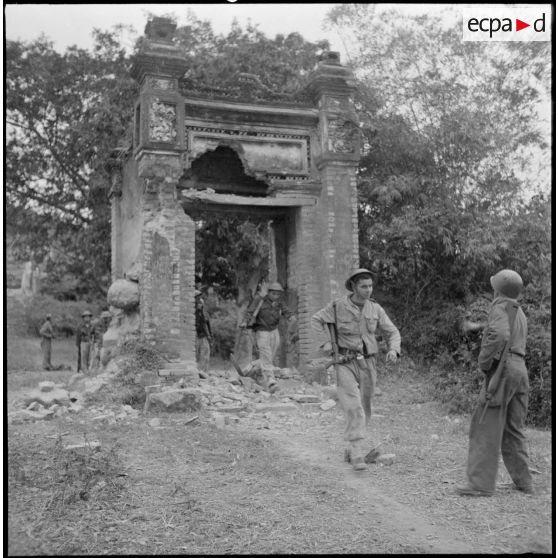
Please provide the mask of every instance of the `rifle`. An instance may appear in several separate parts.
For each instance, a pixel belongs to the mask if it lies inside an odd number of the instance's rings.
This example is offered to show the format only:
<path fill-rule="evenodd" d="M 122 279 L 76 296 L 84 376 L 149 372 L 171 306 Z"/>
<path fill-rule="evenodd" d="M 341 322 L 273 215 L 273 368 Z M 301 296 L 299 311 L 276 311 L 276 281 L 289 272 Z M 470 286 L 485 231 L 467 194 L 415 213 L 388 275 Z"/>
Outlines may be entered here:
<path fill-rule="evenodd" d="M 501 354 L 501 357 L 495 371 L 491 377 L 486 388 L 485 403 L 483 410 L 479 419 L 479 424 L 482 424 L 487 409 L 492 398 L 498 389 L 503 373 L 505 361 L 505 357 L 506 357 L 511 344 L 516 315 L 519 308 L 519 304 L 515 303 L 508 303 L 506 310 L 508 314 L 508 318 L 510 323 L 510 336 Z"/>
<path fill-rule="evenodd" d="M 263 297 L 260 297 L 260 299 L 250 319 L 247 323 L 247 327 L 249 328 L 250 327 L 254 324 L 263 303 Z"/>

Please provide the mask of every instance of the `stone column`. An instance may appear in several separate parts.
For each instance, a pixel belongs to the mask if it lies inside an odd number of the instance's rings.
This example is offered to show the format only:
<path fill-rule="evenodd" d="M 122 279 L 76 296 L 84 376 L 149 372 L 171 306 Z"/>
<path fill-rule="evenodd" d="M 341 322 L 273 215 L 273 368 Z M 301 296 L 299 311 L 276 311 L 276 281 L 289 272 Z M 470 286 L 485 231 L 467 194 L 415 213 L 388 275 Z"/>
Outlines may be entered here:
<path fill-rule="evenodd" d="M 140 310 L 143 333 L 146 339 L 156 344 L 171 356 L 195 364 L 194 279 L 195 255 L 195 223 L 185 213 L 177 199 L 176 186 L 181 169 L 179 157 L 150 155 L 139 160 L 139 175 L 144 183 L 144 193 L 142 198 L 143 226 L 141 241 Z"/>
<path fill-rule="evenodd" d="M 140 251 L 140 312 L 143 336 L 170 356 L 195 366 L 194 270 L 195 260 L 195 225 L 191 218 L 186 215 L 177 197 L 178 179 L 183 170 L 184 150 L 184 107 L 178 88 L 178 80 L 186 70 L 186 63 L 172 39 L 177 25 L 167 18 L 155 18 L 148 22 L 145 31 L 146 36 L 132 66 L 132 74 L 140 84 L 140 95 L 135 111 L 134 156 L 136 160 L 141 192 L 142 225 Z"/>
<path fill-rule="evenodd" d="M 310 328 L 306 326 L 304 320 L 309 319 L 312 313 L 332 300 L 345 294 L 344 282 L 349 273 L 358 265 L 358 235 L 356 174 L 360 157 L 360 145 L 357 115 L 353 105 L 354 79 L 351 72 L 340 64 L 338 52 L 327 52 L 310 78 L 309 93 L 313 96 L 319 111 L 319 152 L 316 157 L 316 165 L 320 175 L 322 188 L 315 208 L 302 208 L 300 216 L 302 229 L 307 239 L 312 239 L 309 246 L 303 248 L 301 265 L 306 269 L 306 277 L 301 286 L 303 295 L 298 302 L 301 312 L 301 356 L 312 352 L 318 342 Z M 313 231 L 309 238 L 307 230 Z"/>

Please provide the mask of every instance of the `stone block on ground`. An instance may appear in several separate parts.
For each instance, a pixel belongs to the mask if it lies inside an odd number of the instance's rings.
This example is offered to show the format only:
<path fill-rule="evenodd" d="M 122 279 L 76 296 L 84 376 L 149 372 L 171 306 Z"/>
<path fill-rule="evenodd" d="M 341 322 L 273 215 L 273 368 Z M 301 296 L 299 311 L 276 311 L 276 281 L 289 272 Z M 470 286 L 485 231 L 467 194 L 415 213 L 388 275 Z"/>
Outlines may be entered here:
<path fill-rule="evenodd" d="M 290 403 L 263 403 L 259 404 L 256 404 L 254 408 L 255 412 L 263 413 L 268 412 L 298 412 L 299 409 L 297 405 Z"/>
<path fill-rule="evenodd" d="M 320 403 L 322 399 L 318 396 L 309 394 L 286 394 L 285 396 L 299 403 Z"/>
<path fill-rule="evenodd" d="M 43 381 L 38 384 L 38 387 L 39 391 L 44 392 L 50 392 L 54 390 L 56 386 L 54 382 L 50 381 Z"/>
<path fill-rule="evenodd" d="M 376 463 L 384 465 L 392 465 L 395 461 L 396 455 L 394 454 L 383 454 L 376 458 Z"/>
<path fill-rule="evenodd" d="M 331 409 L 336 406 L 336 401 L 332 399 L 329 399 L 320 404 L 320 409 L 324 411 L 327 411 Z"/>
<path fill-rule="evenodd" d="M 247 407 L 246 405 L 239 405 L 237 406 L 217 406 L 213 409 L 215 412 L 224 413 L 238 413 L 246 411 Z"/>
<path fill-rule="evenodd" d="M 169 412 L 189 412 L 202 410 L 202 394 L 197 390 L 185 388 L 181 389 L 169 390 L 156 393 L 152 393 L 147 396 L 146 403 L 144 411 L 151 410 Z"/>
<path fill-rule="evenodd" d="M 48 408 L 55 404 L 62 405 L 69 405 L 70 401 L 68 393 L 66 390 L 58 389 L 53 389 L 52 391 L 44 392 L 38 390 L 34 390 L 28 393 L 24 398 L 25 405 L 29 406 L 32 402 L 36 401 L 45 407 Z"/>
<path fill-rule="evenodd" d="M 101 448 L 101 442 L 94 440 L 85 442 L 82 443 L 65 445 L 63 450 L 70 451 L 99 451 Z"/>

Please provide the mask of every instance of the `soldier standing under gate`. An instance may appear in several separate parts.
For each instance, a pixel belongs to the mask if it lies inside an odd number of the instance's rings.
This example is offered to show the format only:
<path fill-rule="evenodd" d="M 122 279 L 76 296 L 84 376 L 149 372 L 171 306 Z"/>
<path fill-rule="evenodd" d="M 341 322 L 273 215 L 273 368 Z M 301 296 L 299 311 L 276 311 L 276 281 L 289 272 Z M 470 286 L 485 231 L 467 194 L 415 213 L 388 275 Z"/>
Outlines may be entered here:
<path fill-rule="evenodd" d="M 263 297 L 257 295 L 247 309 L 240 327 L 243 328 L 250 327 L 254 330 L 265 387 L 272 393 L 278 389 L 277 383 L 274 374 L 274 359 L 280 344 L 280 336 L 278 328 L 280 320 L 283 316 L 289 320 L 294 318 L 293 314 L 280 299 L 284 291 L 279 282 L 273 282 L 269 285 L 267 294 Z"/>
<path fill-rule="evenodd" d="M 109 311 L 105 310 L 100 315 L 98 320 L 92 322 L 93 327 L 92 348 L 90 370 L 92 372 L 96 371 L 100 364 L 100 357 L 103 341 L 103 336 L 109 328 L 112 319 L 112 315 Z"/>
<path fill-rule="evenodd" d="M 209 361 L 211 350 L 211 344 L 212 336 L 210 322 L 206 310 L 201 290 L 195 290 L 195 313 L 196 335 L 196 359 L 198 364 L 199 370 L 207 374 L 209 367 Z"/>
<path fill-rule="evenodd" d="M 517 490 L 533 495 L 533 486 L 525 437 L 523 430 L 528 407 L 529 380 L 524 358 L 526 349 L 527 319 L 516 301 L 524 285 L 520 275 L 513 270 L 502 270 L 491 277 L 490 281 L 494 294 L 482 340 L 478 360 L 479 367 L 485 375 L 485 382 L 471 420 L 467 468 L 467 484 L 456 488 L 458 494 L 466 496 L 491 496 L 495 490 L 500 450 L 505 465 Z M 486 395 L 492 374 L 496 374 L 502 358 L 502 373 L 495 392 L 488 402 Z"/>
<path fill-rule="evenodd" d="M 365 427 L 370 423 L 371 409 L 371 398 L 374 393 L 376 378 L 376 361 L 378 350 L 378 344 L 375 335 L 376 330 L 380 331 L 388 345 L 387 362 L 395 362 L 399 356 L 401 340 L 399 331 L 391 321 L 382 307 L 371 298 L 373 287 L 373 276 L 371 271 L 361 268 L 353 272 L 344 283 L 351 294 L 332 302 L 312 316 L 312 328 L 323 338 L 327 324 L 333 324 L 335 340 L 338 350 L 336 369 L 337 393 L 346 418 L 345 438 L 350 444 L 345 453 L 346 458 L 357 471 L 366 469 L 364 440 L 365 436 Z M 325 349 L 329 349 L 330 341 L 321 346 Z"/>
<path fill-rule="evenodd" d="M 52 339 L 54 335 L 53 327 L 51 321 L 51 314 L 47 314 L 45 321 L 38 332 L 41 336 L 41 347 L 43 359 L 43 370 L 52 370 L 51 356 L 52 354 Z"/>
<path fill-rule="evenodd" d="M 83 371 L 82 372 L 87 373 L 89 369 L 91 346 L 94 333 L 93 325 L 91 322 L 92 313 L 87 310 L 82 313 L 82 322 L 78 327 L 76 335 L 76 343 L 78 351 L 78 363 L 77 372 Z"/>

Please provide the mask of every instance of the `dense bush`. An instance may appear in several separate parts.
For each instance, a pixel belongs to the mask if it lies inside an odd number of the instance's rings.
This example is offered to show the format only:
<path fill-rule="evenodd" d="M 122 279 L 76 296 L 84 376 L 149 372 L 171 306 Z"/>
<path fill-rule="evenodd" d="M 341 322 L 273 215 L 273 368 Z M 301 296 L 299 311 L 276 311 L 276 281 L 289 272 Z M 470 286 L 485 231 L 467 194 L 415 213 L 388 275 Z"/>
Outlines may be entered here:
<path fill-rule="evenodd" d="M 40 294 L 32 297 L 25 303 L 24 310 L 28 333 L 35 335 L 39 335 L 40 328 L 44 322 L 47 314 L 51 314 L 51 320 L 56 336 L 73 336 L 82 320 L 81 315 L 83 311 L 88 310 L 92 312 L 94 318 L 99 315 L 103 308 L 102 304 L 86 303 L 75 301 L 61 301 L 49 295 Z"/>
<path fill-rule="evenodd" d="M 460 327 L 461 320 L 465 318 L 474 321 L 486 320 L 490 302 L 487 294 L 471 300 L 468 304 L 459 305 L 445 304 L 439 308 L 418 310 L 412 319 L 401 318 L 402 348 L 413 359 L 420 361 L 428 371 L 428 377 L 426 381 L 430 382 L 435 397 L 446 406 L 448 412 L 467 413 L 472 411 L 484 378 L 476 365 L 483 331 L 463 333 Z M 527 422 L 534 426 L 549 427 L 551 423 L 552 400 L 551 383 L 552 361 L 550 327 L 550 308 L 545 304 L 533 303 L 533 289 L 526 289 L 520 302 L 528 321 L 527 351 L 525 360 L 530 380 L 530 398 Z M 394 319 L 399 322 L 396 311 Z"/>
<path fill-rule="evenodd" d="M 218 299 L 215 295 L 207 298 L 207 310 L 210 321 L 213 337 L 212 354 L 220 357 L 224 359 L 228 359 L 233 351 L 237 332 L 237 318 L 238 308 L 233 300 L 226 300 Z"/>

